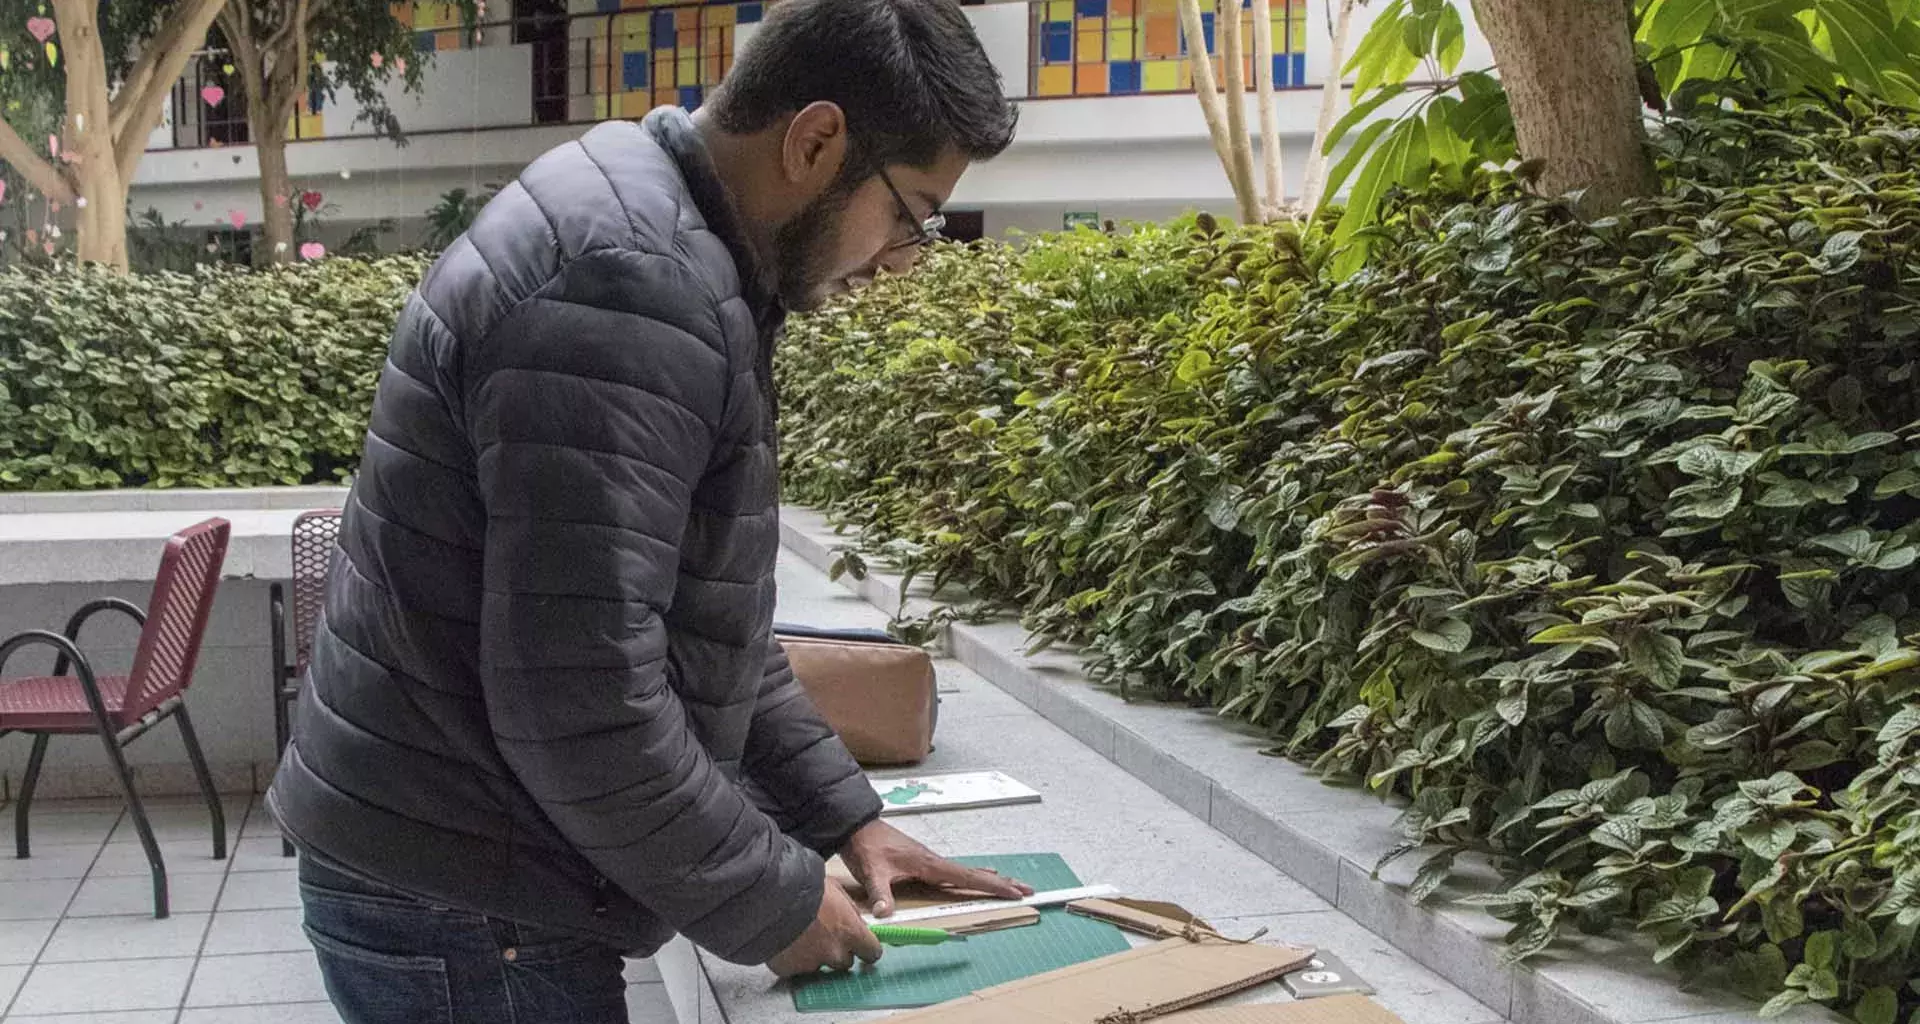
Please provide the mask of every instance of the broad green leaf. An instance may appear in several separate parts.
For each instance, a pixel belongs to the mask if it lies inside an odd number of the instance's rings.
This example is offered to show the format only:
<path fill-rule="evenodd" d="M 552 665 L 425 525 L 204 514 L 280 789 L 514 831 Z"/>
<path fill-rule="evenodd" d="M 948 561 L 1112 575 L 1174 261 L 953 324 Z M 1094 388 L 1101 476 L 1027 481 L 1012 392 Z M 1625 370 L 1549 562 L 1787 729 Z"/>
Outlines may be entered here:
<path fill-rule="evenodd" d="M 1393 127 L 1395 122 L 1386 120 L 1372 121 L 1363 129 L 1329 173 L 1322 199 L 1322 206 L 1338 201 L 1350 202 L 1350 199 L 1337 199 L 1348 178 L 1368 159 L 1380 137 Z"/>
<path fill-rule="evenodd" d="M 1378 89 L 1356 104 L 1330 128 L 1322 152 L 1331 156 L 1337 143 L 1356 127 L 1365 122 L 1389 102 L 1405 94 L 1407 87 L 1403 84 L 1396 84 Z M 1335 191 L 1335 187 L 1329 186 L 1329 192 Z"/>
<path fill-rule="evenodd" d="M 1766 1002 L 1759 1010 L 1759 1015 L 1763 1018 L 1771 1018 L 1781 1016 L 1793 1009 L 1810 1001 L 1803 989 L 1794 988 L 1781 991 Z"/>
<path fill-rule="evenodd" d="M 1407 22 L 1410 16 L 1407 6 L 1397 0 L 1377 15 L 1373 24 L 1356 49 L 1348 68 L 1355 73 L 1354 95 L 1365 95 L 1381 85 L 1403 83 L 1419 66 L 1421 57 L 1408 48 L 1405 42 Z"/>
<path fill-rule="evenodd" d="M 1212 356 L 1204 349 L 1197 346 L 1188 350 L 1177 365 L 1175 376 L 1181 383 L 1194 384 L 1206 375 L 1213 365 Z"/>
<path fill-rule="evenodd" d="M 1410 638 L 1422 646 L 1438 652 L 1456 654 L 1466 651 L 1472 644 L 1472 629 L 1467 622 L 1453 617 L 1436 622 L 1430 630 L 1414 630 Z"/>
<path fill-rule="evenodd" d="M 1821 251 L 1820 262 L 1823 272 L 1831 274 L 1841 273 L 1851 269 L 1858 263 L 1862 253 L 1862 234 L 1857 231 L 1843 231 L 1835 234 L 1828 239 Z"/>
<path fill-rule="evenodd" d="M 1440 9 L 1439 24 L 1436 30 L 1434 51 L 1437 56 L 1442 74 L 1453 75 L 1465 54 L 1465 26 L 1459 11 L 1452 3 L 1446 3 Z"/>
<path fill-rule="evenodd" d="M 1842 71 L 1854 85 L 1880 97 L 1898 102 L 1910 102 L 1913 98 L 1911 90 L 1893 78 L 1889 71 L 1909 63 L 1897 40 L 1897 30 L 1884 0 L 1817 0 L 1816 9 L 1827 32 L 1835 59 Z"/>
<path fill-rule="evenodd" d="M 1471 144 L 1457 134 L 1454 127 L 1461 101 L 1453 97 L 1444 96 L 1436 99 L 1430 104 L 1427 113 L 1427 138 L 1431 159 L 1443 168 L 1464 168 L 1474 159 Z"/>
<path fill-rule="evenodd" d="M 1435 855 L 1422 864 L 1408 890 L 1407 896 L 1415 903 L 1422 903 L 1441 887 L 1452 872 L 1455 855 L 1450 851 Z"/>
<path fill-rule="evenodd" d="M 1657 749 L 1664 742 L 1664 725 L 1657 711 L 1642 702 L 1629 699 L 1609 712 L 1606 721 L 1606 736 L 1609 743 L 1625 749 Z"/>
<path fill-rule="evenodd" d="M 1867 991 L 1856 1003 L 1852 1012 L 1853 1020 L 1858 1024 L 1897 1024 L 1899 1004 L 1898 995 L 1892 987 L 1881 986 Z"/>
<path fill-rule="evenodd" d="M 1644 24 L 1641 39 L 1656 53 L 1698 42 L 1714 21 L 1717 13 L 1715 0 L 1664 0 Z"/>
<path fill-rule="evenodd" d="M 1366 248 L 1356 243 L 1355 237 L 1361 228 L 1372 220 L 1381 201 L 1390 187 L 1413 177 L 1416 169 L 1423 175 L 1427 166 L 1426 123 L 1416 117 L 1395 122 L 1361 172 L 1347 201 L 1346 209 L 1333 234 L 1333 242 L 1348 246 L 1336 262 L 1335 271 L 1338 276 L 1349 275 L 1365 261 Z"/>
<path fill-rule="evenodd" d="M 1626 645 L 1626 652 L 1636 671 L 1662 689 L 1670 689 L 1678 684 L 1682 677 L 1685 656 L 1682 643 L 1674 637 L 1649 627 L 1642 627 L 1629 635 Z"/>
<path fill-rule="evenodd" d="M 1902 738 L 1920 730 L 1920 706 L 1909 705 L 1894 712 L 1882 726 L 1876 737 L 1877 742 L 1886 743 Z"/>

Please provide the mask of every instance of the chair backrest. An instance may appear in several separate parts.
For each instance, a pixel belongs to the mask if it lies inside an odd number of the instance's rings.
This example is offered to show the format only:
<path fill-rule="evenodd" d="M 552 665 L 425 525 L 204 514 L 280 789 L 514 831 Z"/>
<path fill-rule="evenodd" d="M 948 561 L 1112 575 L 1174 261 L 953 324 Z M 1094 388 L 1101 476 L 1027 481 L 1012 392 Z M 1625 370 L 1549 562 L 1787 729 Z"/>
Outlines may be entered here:
<path fill-rule="evenodd" d="M 231 526 L 226 519 L 214 518 L 181 531 L 169 539 L 163 554 L 128 685 L 123 715 L 130 718 L 142 715 L 185 690 L 191 681 L 228 548 Z"/>
<path fill-rule="evenodd" d="M 324 605 L 326 587 L 332 555 L 341 529 L 342 513 L 338 508 L 305 512 L 295 520 L 292 531 L 292 577 L 294 661 L 296 668 L 304 669 L 311 653 L 314 636 Z"/>

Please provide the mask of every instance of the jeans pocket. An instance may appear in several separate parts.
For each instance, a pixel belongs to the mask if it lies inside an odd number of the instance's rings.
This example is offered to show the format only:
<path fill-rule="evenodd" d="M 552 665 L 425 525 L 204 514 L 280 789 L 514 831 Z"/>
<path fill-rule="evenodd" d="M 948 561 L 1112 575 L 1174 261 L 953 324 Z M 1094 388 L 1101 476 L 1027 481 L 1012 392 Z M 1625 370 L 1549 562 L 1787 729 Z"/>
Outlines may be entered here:
<path fill-rule="evenodd" d="M 368 949 L 326 934 L 308 924 L 304 930 L 316 950 L 326 991 L 346 1024 L 452 1024 L 452 1001 L 447 962 L 442 957 L 396 955 Z"/>
<path fill-rule="evenodd" d="M 508 964 L 506 980 L 520 1018 L 552 1024 L 628 1024 L 623 956 L 611 946 L 558 932 L 516 924 L 517 943 Z"/>

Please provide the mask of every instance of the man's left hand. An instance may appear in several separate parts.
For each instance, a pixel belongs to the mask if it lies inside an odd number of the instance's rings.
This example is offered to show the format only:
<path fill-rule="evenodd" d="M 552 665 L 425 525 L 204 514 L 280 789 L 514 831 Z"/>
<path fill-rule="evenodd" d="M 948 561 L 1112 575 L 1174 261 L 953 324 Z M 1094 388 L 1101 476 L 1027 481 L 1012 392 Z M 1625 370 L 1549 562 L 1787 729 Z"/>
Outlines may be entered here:
<path fill-rule="evenodd" d="M 1016 899 L 1034 894 L 1031 887 L 986 869 L 969 868 L 942 857 L 886 822 L 877 820 L 856 831 L 840 855 L 868 896 L 871 914 L 887 918 L 894 910 L 894 885 L 903 882 L 918 882 L 944 889 L 980 893 L 990 897 Z"/>

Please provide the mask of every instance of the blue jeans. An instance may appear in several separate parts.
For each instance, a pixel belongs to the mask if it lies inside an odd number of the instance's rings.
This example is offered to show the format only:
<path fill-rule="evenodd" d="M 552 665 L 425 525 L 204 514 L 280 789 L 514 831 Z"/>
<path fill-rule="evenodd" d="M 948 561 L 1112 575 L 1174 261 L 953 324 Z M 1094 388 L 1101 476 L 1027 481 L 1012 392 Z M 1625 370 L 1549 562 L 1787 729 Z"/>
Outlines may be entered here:
<path fill-rule="evenodd" d="M 437 906 L 303 857 L 299 869 L 307 936 L 316 950 L 327 993 L 346 1024 L 627 1024 L 623 957 L 610 946 L 564 933 Z"/>

